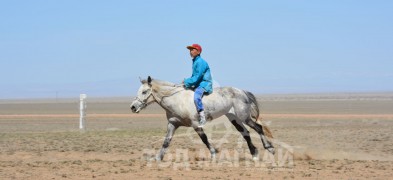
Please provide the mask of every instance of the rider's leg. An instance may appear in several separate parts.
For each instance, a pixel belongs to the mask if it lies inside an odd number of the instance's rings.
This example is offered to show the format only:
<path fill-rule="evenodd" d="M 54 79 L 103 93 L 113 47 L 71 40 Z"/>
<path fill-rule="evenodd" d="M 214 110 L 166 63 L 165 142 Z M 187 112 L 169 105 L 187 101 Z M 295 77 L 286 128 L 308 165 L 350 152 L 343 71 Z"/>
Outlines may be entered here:
<path fill-rule="evenodd" d="M 199 127 L 203 127 L 206 122 L 204 111 L 204 108 L 202 102 L 202 98 L 205 91 L 203 88 L 199 87 L 195 89 L 194 96 L 194 102 L 196 106 L 197 110 L 197 111 L 199 114 Z"/>

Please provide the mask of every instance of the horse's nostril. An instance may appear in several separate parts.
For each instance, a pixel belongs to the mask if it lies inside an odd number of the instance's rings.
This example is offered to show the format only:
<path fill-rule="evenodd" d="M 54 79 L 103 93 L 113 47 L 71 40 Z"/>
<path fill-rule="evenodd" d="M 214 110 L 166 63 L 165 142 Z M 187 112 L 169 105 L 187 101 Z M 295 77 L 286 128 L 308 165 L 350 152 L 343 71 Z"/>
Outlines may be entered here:
<path fill-rule="evenodd" d="M 136 110 L 135 106 L 131 106 L 131 110 L 135 111 Z"/>

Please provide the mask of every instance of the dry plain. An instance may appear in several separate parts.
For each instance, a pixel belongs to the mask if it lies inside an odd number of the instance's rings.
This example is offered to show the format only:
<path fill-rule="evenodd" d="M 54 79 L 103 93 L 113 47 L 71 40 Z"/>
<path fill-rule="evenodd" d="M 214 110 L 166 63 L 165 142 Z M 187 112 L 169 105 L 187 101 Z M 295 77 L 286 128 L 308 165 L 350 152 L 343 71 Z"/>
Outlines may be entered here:
<path fill-rule="evenodd" d="M 273 141 L 277 149 L 275 156 L 271 156 L 264 152 L 261 142 L 254 131 L 250 130 L 253 142 L 260 152 L 260 161 L 252 161 L 246 144 L 239 134 L 226 118 L 220 118 L 207 124 L 205 130 L 209 138 L 219 152 L 215 160 L 211 160 L 206 147 L 191 129 L 182 127 L 177 130 L 164 161 L 158 162 L 150 160 L 162 145 L 166 130 L 166 121 L 164 112 L 156 103 L 139 114 L 132 114 L 129 109 L 130 97 L 120 98 L 89 98 L 87 106 L 87 129 L 83 131 L 78 130 L 78 99 L 64 99 L 0 100 L 0 179 L 212 179 L 393 179 L 393 93 L 342 93 L 337 94 L 269 95 L 260 95 L 258 98 L 264 123 L 268 123 L 274 137 Z"/>

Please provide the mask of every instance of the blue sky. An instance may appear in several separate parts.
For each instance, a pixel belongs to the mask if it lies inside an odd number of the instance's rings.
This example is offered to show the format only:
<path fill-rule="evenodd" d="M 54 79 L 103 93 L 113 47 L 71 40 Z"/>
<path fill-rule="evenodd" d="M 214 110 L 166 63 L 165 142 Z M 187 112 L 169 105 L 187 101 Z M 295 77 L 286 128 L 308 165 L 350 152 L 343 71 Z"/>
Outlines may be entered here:
<path fill-rule="evenodd" d="M 64 1 L 37 0 L 33 1 L 0 1 L 0 99 L 19 98 L 54 97 L 57 91 L 58 97 L 77 97 L 81 93 L 86 93 L 91 96 L 134 96 L 139 85 L 139 76 L 144 77 L 150 75 L 154 78 L 176 82 L 180 82 L 191 75 L 191 59 L 185 46 L 197 42 L 203 46 L 202 56 L 210 64 L 214 80 L 221 86 L 232 86 L 249 90 L 258 94 L 283 93 L 347 92 L 393 91 L 393 1 L 385 0 L 378 1 L 352 0 L 309 1 L 304 0 L 266 1 L 183 1 L 179 0 L 165 1 L 100 1 L 86 0 L 82 1 L 70 0 Z"/>

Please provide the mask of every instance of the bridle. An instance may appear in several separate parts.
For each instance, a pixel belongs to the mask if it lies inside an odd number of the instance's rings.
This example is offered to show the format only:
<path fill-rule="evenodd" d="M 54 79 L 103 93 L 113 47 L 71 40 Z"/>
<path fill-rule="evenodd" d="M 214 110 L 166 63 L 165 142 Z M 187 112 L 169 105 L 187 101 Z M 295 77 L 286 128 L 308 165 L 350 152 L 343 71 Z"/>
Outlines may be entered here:
<path fill-rule="evenodd" d="M 143 100 L 138 97 L 139 96 L 135 97 L 135 100 L 139 102 L 140 104 L 141 102 L 141 108 L 143 108 L 147 106 L 148 105 L 147 100 L 151 97 L 149 96 L 153 96 L 153 97 L 155 96 L 151 94 L 153 94 L 150 90 L 150 94 L 147 96 L 148 97 Z"/>

